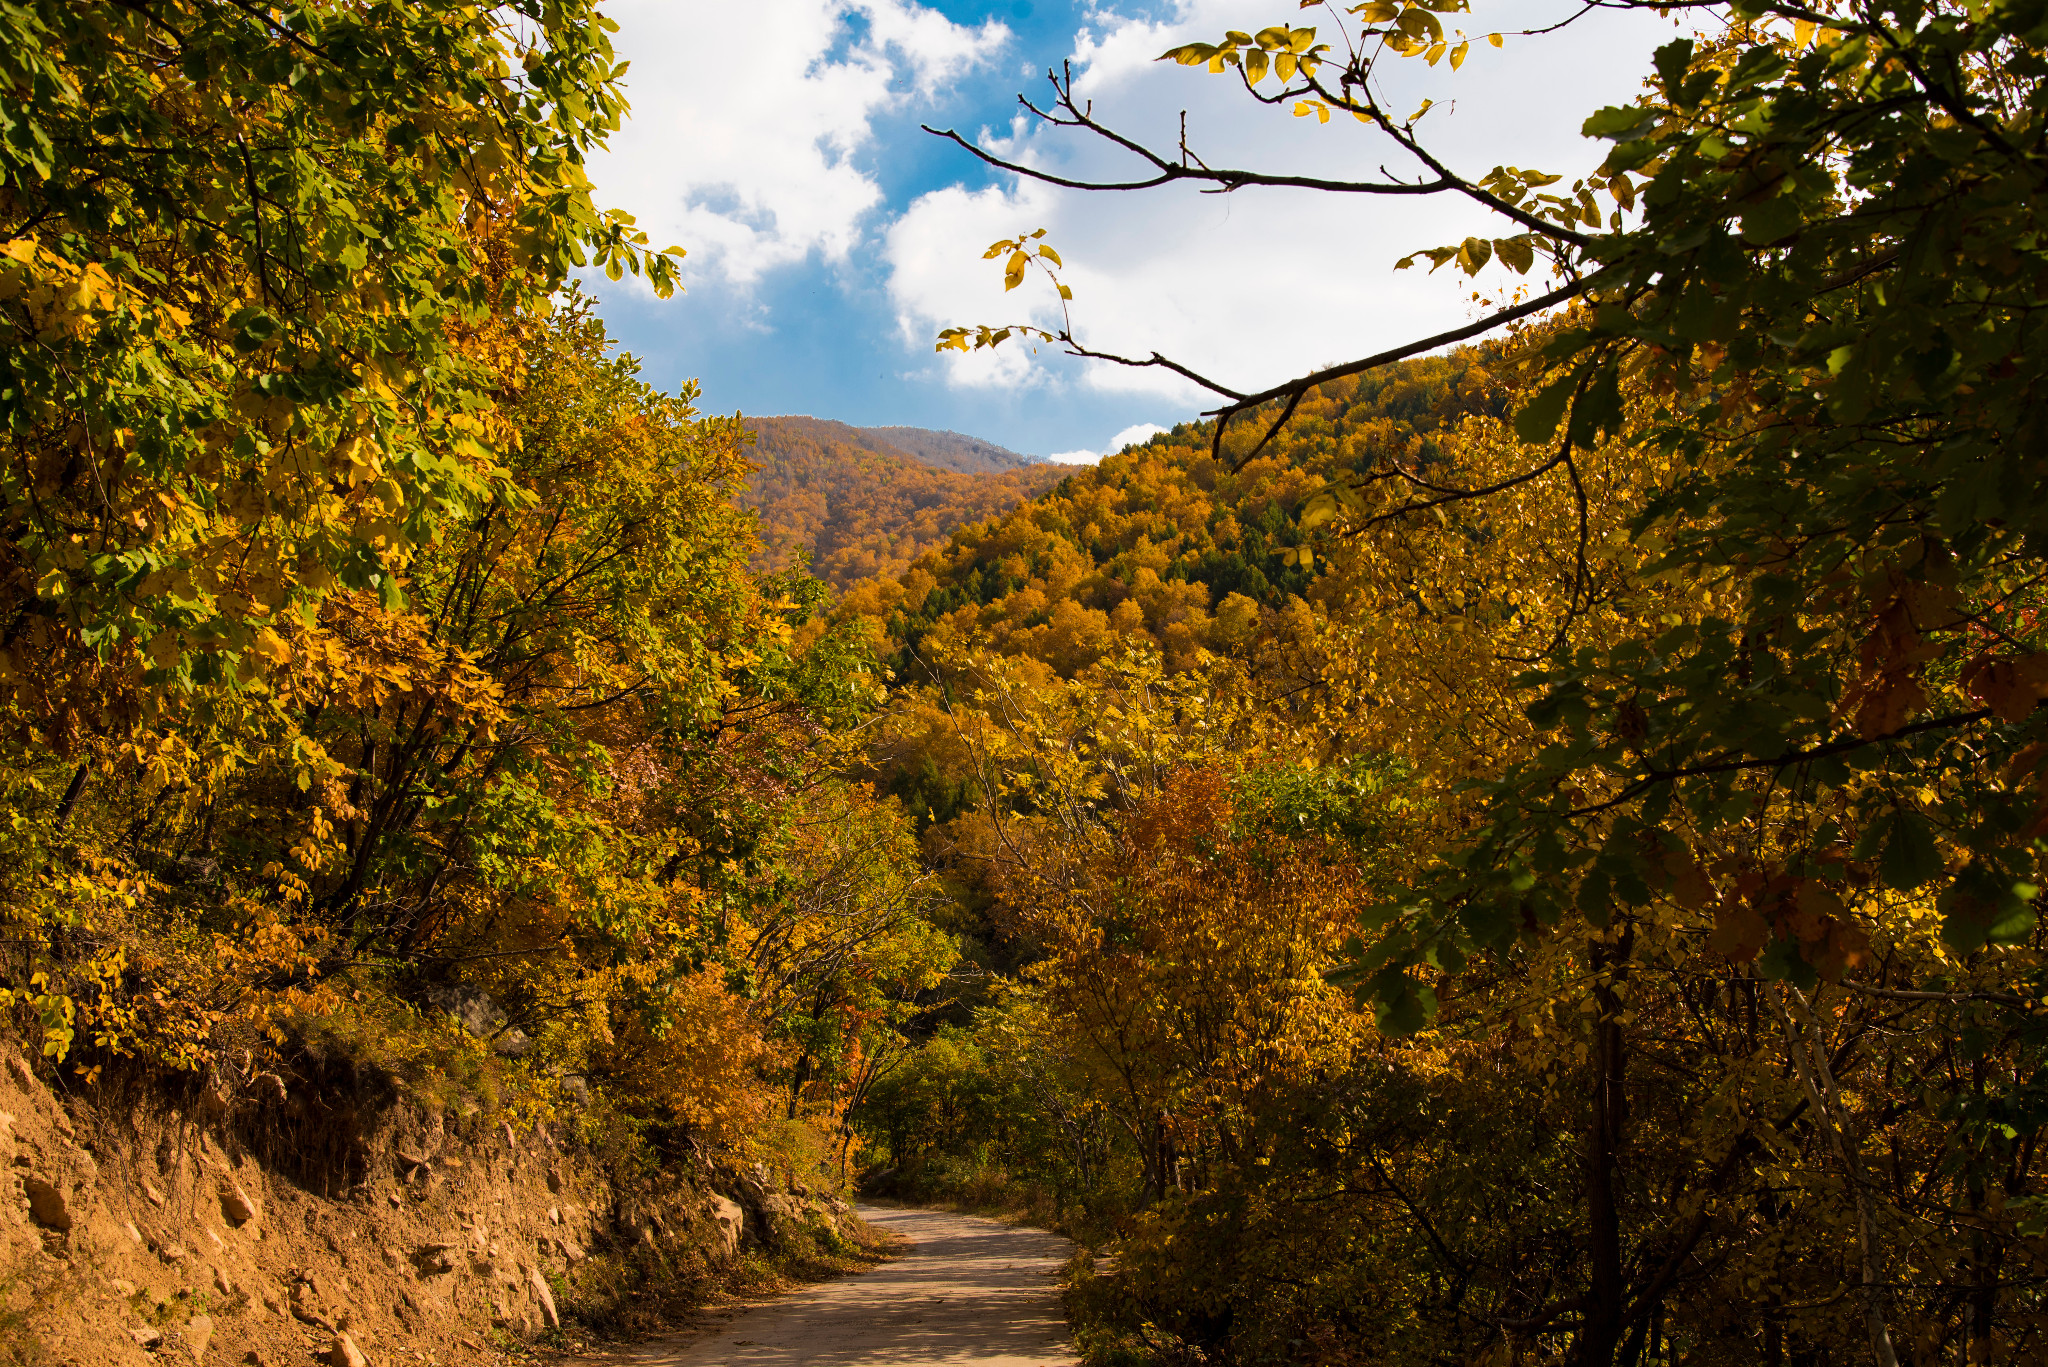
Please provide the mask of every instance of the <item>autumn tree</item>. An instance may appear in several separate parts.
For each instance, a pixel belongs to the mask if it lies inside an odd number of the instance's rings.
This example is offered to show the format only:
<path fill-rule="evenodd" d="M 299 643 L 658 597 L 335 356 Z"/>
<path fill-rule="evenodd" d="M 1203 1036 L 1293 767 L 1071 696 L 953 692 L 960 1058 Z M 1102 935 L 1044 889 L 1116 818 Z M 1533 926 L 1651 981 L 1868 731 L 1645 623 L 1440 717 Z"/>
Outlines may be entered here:
<path fill-rule="evenodd" d="M 2038 1310 L 2022 1215 L 2036 1191 L 2041 713 L 2033 465 L 2037 162 L 2048 11 L 2036 3 L 1717 4 L 1682 7 L 1700 31 L 1659 48 L 1641 101 L 1591 113 L 1584 131 L 1613 145 L 1598 173 L 1575 184 L 1522 167 L 1461 171 L 1431 153 L 1423 125 L 1379 97 L 1386 62 L 1459 66 L 1473 41 L 1520 46 L 1525 34 L 1461 28 L 1467 4 L 1394 0 L 1339 13 L 1323 32 L 1286 23 L 1173 49 L 1164 58 L 1235 80 L 1257 101 L 1383 140 L 1415 178 L 1347 182 L 1232 168 L 1147 148 L 1102 126 L 1064 74 L 1040 117 L 1079 133 L 1113 136 L 1140 168 L 1105 191 L 1185 181 L 1243 192 L 1267 185 L 1458 197 L 1495 216 L 1496 231 L 1415 253 L 1401 266 L 1548 273 L 1551 280 L 1470 324 L 1253 393 L 1154 356 L 1104 356 L 1071 323 L 1050 336 L 1081 357 L 1178 371 L 1219 395 L 1211 449 L 1240 466 L 1284 442 L 1287 425 L 1330 383 L 1561 308 L 1518 347 L 1526 375 L 1509 430 L 1436 466 L 1386 453 L 1317 509 L 1328 549 L 1381 547 L 1396 529 L 1457 527 L 1470 565 L 1431 564 L 1411 546 L 1371 573 L 1393 605 L 1476 631 L 1470 664 L 1498 688 L 1487 762 L 1468 766 L 1457 819 L 1363 921 L 1352 973 L 1387 1031 L 1504 1031 L 1513 982 L 1583 1008 L 1561 1058 L 1576 1072 L 1579 1260 L 1551 1292 L 1495 1322 L 1582 1363 L 1636 1360 L 1661 1340 L 1702 1353 L 1718 1340 L 1707 1318 L 1667 1328 L 1678 1269 L 1710 1242 L 1752 1260 L 1781 1240 L 1790 1201 L 1852 1248 L 1824 1289 L 1793 1296 L 1789 1261 L 1753 1280 L 1781 1298 L 1762 1312 L 1770 1354 L 1855 1337 L 1872 1361 L 1896 1362 L 1906 1340 L 1991 1361 L 2034 1340 Z M 1698 1144 L 1678 1187 L 1726 1192 L 1712 1209 L 1636 1210 L 1661 1152 L 1634 1127 L 1695 1114 L 1646 1069 L 1697 1069 L 1651 1039 L 1730 1060 L 1725 1026 L 1774 1059 L 1783 1091 L 1728 1077 L 1736 1124 Z M 1560 501 L 1538 563 L 1518 562 L 1503 511 L 1541 488 Z M 1624 458 L 1642 474 L 1620 528 L 1590 490 Z M 996 252 L 1016 280 L 1059 264 L 1022 238 Z M 949 330 L 941 346 L 999 345 L 1016 327 Z M 1444 1276 L 1478 1264 L 1444 1239 Z M 1378 643 L 1349 655 L 1370 672 L 1388 657 Z M 1902 1180 L 1911 1153 L 1930 1165 L 1919 1187 Z M 1886 1147 L 1894 1175 L 1878 1177 L 1871 1150 Z M 1918 1202 L 1948 1190 L 1944 1217 Z M 1848 1318 L 1812 1321 L 1823 1299 Z"/>
<path fill-rule="evenodd" d="M 279 626 L 340 590 L 368 591 L 395 608 L 411 556 L 445 525 L 511 491 L 501 458 L 513 432 L 492 396 L 517 340 L 489 323 L 533 310 L 580 264 L 646 272 L 660 291 L 673 287 L 673 260 L 646 252 L 625 217 L 593 208 L 581 162 L 623 113 L 608 29 L 589 3 L 472 7 L 321 3 L 276 8 L 203 0 L 144 5 L 53 2 L 12 6 L 0 20 L 0 86 L 8 108 L 0 155 L 0 306 L 4 307 L 6 592 L 0 647 L 17 705 L 36 734 L 67 748 L 194 689 L 246 687 L 288 662 Z"/>
<path fill-rule="evenodd" d="M 9 930 L 0 999 L 50 1061 L 90 1081 L 108 1067 L 185 1070 L 235 1106 L 260 1105 L 259 1073 L 292 1068 L 314 1034 L 436 1089 L 489 1075 L 497 1103 L 541 1111 L 581 1096 L 642 1134 L 744 1147 L 785 1113 L 830 1131 L 861 1059 L 894 1048 L 903 1011 L 945 976 L 953 944 L 922 921 L 924 877 L 894 805 L 844 777 L 851 729 L 877 704 L 881 672 L 856 632 L 820 621 L 825 587 L 801 575 L 752 576 L 753 518 L 733 502 L 749 472 L 741 423 L 644 384 L 567 276 L 582 265 L 643 272 L 666 295 L 675 262 L 592 202 L 581 164 L 625 113 L 608 23 L 590 6 L 30 4 L 0 14 L 0 329 L 0 482 L 9 532 L 0 562 L 1 797 L 0 912 Z M 858 831 L 865 857 L 837 859 L 832 841 Z"/>

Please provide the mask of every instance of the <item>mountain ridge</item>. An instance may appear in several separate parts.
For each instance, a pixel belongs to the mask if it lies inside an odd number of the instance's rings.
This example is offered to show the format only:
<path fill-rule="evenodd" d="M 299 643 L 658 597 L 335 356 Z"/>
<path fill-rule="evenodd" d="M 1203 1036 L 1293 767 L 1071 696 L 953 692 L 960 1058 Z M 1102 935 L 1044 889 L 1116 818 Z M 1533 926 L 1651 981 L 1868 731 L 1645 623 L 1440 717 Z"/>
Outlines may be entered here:
<path fill-rule="evenodd" d="M 745 420 L 749 428 L 759 435 L 764 429 L 784 433 L 802 431 L 817 439 L 830 439 L 880 454 L 901 454 L 930 467 L 964 474 L 997 473 L 1046 463 L 1045 458 L 1020 453 L 985 439 L 947 429 L 933 429 L 904 425 L 858 426 L 838 420 L 807 415 L 764 415 Z"/>
<path fill-rule="evenodd" d="M 957 529 L 999 517 L 1056 483 L 1068 470 L 966 434 L 908 427 L 860 428 L 835 420 L 801 416 L 763 416 L 744 420 L 754 437 L 752 474 L 738 504 L 757 513 L 762 548 L 753 561 L 757 570 L 786 570 L 808 555 L 813 573 L 841 590 L 872 576 L 900 574 L 925 551 L 944 544 Z"/>

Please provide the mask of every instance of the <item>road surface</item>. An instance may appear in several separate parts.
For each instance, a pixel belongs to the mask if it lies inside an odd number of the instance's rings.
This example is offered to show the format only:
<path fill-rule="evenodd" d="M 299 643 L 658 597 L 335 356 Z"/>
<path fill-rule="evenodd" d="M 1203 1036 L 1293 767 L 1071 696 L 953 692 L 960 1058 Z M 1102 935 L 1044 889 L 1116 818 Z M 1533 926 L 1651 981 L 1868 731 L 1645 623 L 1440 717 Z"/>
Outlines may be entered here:
<path fill-rule="evenodd" d="M 1056 1291 L 1056 1275 L 1070 1252 L 1067 1241 L 1041 1231 L 1015 1228 L 984 1219 L 928 1210 L 862 1207 L 860 1213 L 868 1222 L 900 1234 L 915 1246 L 910 1253 L 871 1271 L 822 1284 L 788 1297 L 742 1310 L 722 1326 L 679 1340 L 644 1344 L 613 1359 L 637 1367 L 915 1367 L 1064 1367 L 1074 1361 Z"/>

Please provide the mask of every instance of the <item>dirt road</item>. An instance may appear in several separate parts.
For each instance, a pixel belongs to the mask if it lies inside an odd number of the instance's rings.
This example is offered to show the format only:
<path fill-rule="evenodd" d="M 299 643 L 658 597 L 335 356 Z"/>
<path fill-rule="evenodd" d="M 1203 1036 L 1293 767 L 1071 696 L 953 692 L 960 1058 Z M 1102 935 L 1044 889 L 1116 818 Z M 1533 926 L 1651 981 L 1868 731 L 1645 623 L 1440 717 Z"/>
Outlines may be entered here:
<path fill-rule="evenodd" d="M 619 1355 L 614 1361 L 645 1367 L 942 1367 L 955 1363 L 992 1367 L 1060 1367 L 1073 1361 L 1056 1294 L 1055 1277 L 1069 1250 L 1066 1241 L 1041 1231 L 1012 1228 L 987 1220 L 926 1210 L 861 1208 L 862 1217 L 913 1242 L 913 1252 L 879 1268 L 742 1311 L 722 1327 L 673 1342 L 647 1344 Z"/>

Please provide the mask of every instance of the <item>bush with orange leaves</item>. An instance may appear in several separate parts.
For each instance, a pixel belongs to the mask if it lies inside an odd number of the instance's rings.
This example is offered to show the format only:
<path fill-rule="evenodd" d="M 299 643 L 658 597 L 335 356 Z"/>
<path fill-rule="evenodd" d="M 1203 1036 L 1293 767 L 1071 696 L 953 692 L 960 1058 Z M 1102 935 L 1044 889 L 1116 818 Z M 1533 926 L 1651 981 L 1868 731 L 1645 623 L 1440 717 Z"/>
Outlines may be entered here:
<path fill-rule="evenodd" d="M 1278 1087 L 1348 1058 L 1361 1026 L 1347 994 L 1322 976 L 1339 955 L 1359 894 L 1359 862 L 1329 841 L 1279 842 L 1240 823 L 1229 779 L 1215 768 L 1174 772 L 1164 791 L 1148 795 L 1117 824 L 1116 838 L 1090 862 L 1090 878 L 1068 898 L 1039 904 L 1027 920 L 1048 953 L 1032 972 L 1075 1059 L 1144 1155 L 1146 1181 L 1155 1196 L 1176 1185 L 1205 1186 L 1208 1165 L 1240 1163 L 1254 1115 Z"/>

